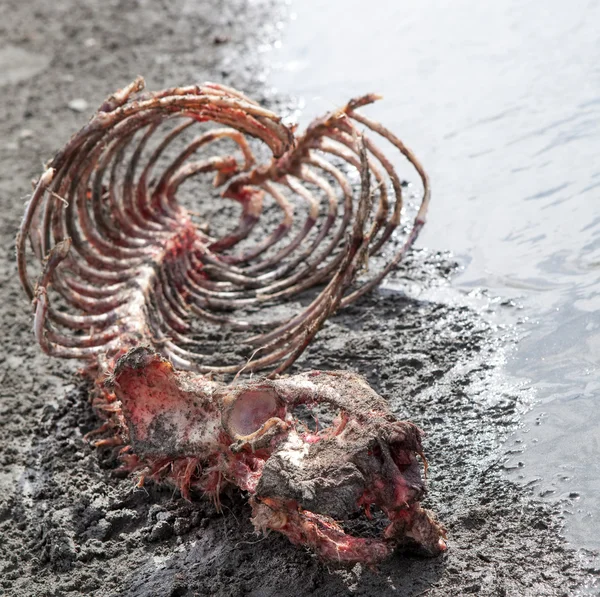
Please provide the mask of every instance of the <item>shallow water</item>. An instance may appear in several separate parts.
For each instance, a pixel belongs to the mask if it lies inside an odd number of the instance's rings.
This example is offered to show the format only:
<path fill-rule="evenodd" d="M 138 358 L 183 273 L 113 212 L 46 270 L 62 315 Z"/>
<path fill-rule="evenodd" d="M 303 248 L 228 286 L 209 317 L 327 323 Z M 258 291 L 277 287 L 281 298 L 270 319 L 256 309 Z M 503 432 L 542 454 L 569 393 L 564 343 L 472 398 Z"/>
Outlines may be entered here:
<path fill-rule="evenodd" d="M 543 2 L 507 0 L 493 4 L 468 0 L 444 3 L 429 0 L 409 5 L 388 0 L 366 3 L 355 0 L 295 0 L 290 3 L 291 17 L 272 38 L 278 41 L 262 48 L 272 69 L 266 83 L 300 98 L 298 113 L 301 123 L 370 90 L 383 93 L 385 100 L 367 110 L 399 135 L 419 156 L 432 178 L 433 198 L 429 221 L 418 244 L 437 250 L 451 249 L 464 268 L 453 284 L 464 292 L 481 287 L 515 302 L 511 322 L 518 325 L 522 338 L 505 367 L 506 376 L 527 383 L 534 391 L 535 403 L 518 433 L 507 442 L 507 475 L 531 485 L 541 498 L 564 501 L 567 537 L 577 546 L 600 549 L 600 317 L 600 36 L 600 1 Z"/>

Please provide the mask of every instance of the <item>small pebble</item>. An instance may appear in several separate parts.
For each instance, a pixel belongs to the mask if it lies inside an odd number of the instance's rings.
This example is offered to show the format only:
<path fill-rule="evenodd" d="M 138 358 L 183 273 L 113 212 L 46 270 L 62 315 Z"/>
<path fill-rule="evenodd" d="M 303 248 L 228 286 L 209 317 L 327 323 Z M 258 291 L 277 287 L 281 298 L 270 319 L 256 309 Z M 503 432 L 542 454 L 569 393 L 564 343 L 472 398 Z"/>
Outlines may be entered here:
<path fill-rule="evenodd" d="M 171 525 L 166 521 L 159 521 L 153 527 L 149 537 L 149 541 L 158 541 L 166 539 L 170 537 L 173 533 L 173 529 Z"/>
<path fill-rule="evenodd" d="M 77 98 L 72 100 L 68 103 L 68 106 L 72 111 L 80 113 L 84 111 L 88 108 L 88 103 L 85 99 L 81 98 Z"/>
<path fill-rule="evenodd" d="M 149 523 L 153 522 L 158 519 L 158 514 L 163 511 L 163 509 L 160 505 L 156 504 L 152 504 L 149 509 L 147 519 Z"/>
<path fill-rule="evenodd" d="M 165 511 L 161 511 L 156 514 L 156 520 L 159 521 L 166 521 L 170 523 L 174 521 L 175 515 L 171 512 Z"/>
<path fill-rule="evenodd" d="M 95 527 L 91 528 L 89 533 L 91 537 L 99 539 L 102 541 L 108 540 L 111 530 L 111 523 L 104 519 L 97 522 Z"/>
<path fill-rule="evenodd" d="M 186 518 L 181 518 L 179 517 L 175 519 L 173 527 L 174 527 L 174 531 L 176 535 L 181 535 L 187 532 L 190 528 L 190 520 Z"/>

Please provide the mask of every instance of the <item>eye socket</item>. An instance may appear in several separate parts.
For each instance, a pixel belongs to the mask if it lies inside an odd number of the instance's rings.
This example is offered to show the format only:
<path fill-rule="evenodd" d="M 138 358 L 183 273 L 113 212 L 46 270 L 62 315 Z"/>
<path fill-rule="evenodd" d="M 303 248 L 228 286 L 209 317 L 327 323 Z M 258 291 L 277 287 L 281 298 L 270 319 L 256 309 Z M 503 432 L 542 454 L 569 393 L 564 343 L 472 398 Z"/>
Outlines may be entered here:
<path fill-rule="evenodd" d="M 236 399 L 228 413 L 226 423 L 226 427 L 231 435 L 238 437 L 240 436 L 245 437 L 257 432 L 270 418 L 277 417 L 280 413 L 280 403 L 277 394 L 269 388 L 260 388 L 262 389 L 249 390 L 242 393 Z"/>
<path fill-rule="evenodd" d="M 402 473 L 406 471 L 412 464 L 414 459 L 410 451 L 406 449 L 404 442 L 391 442 L 389 445 L 389 454 L 397 468 Z M 381 465 L 385 465 L 386 458 L 380 445 L 375 444 L 370 450 L 370 452 L 377 460 Z"/>
<path fill-rule="evenodd" d="M 400 472 L 404 472 L 410 467 L 413 462 L 414 457 L 412 457 L 411 452 L 407 450 L 405 444 L 401 442 L 395 442 L 390 445 L 390 450 L 393 460 Z"/>

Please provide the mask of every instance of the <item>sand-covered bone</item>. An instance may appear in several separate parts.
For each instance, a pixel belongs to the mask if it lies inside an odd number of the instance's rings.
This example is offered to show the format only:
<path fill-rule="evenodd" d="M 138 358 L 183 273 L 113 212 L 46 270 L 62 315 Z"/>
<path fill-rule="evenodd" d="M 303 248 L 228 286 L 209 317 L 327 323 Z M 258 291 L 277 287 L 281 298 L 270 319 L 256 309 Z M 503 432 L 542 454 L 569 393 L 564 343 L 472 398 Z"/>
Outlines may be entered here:
<path fill-rule="evenodd" d="M 109 384 L 114 389 L 117 400 L 112 424 L 124 448 L 124 469 L 175 485 L 184 495 L 209 494 L 218 504 L 219 494 L 227 485 L 234 485 L 250 493 L 256 529 L 280 531 L 295 543 L 311 547 L 322 557 L 336 561 L 374 563 L 388 556 L 397 546 L 415 546 L 434 556 L 445 549 L 445 530 L 418 504 L 426 491 L 421 472 L 421 431 L 411 423 L 396 420 L 385 403 L 360 376 L 350 372 L 330 371 L 311 371 L 288 377 L 242 381 L 232 386 L 211 381 L 199 374 L 176 371 L 171 363 L 149 348 L 137 347 L 119 360 Z M 388 521 L 383 536 L 372 538 L 355 537 L 344 531 L 339 522 L 362 511 L 368 514 L 373 506 L 381 509 Z M 297 405 L 333 407 L 338 413 L 329 426 L 313 431 L 294 416 Z M 252 422 L 239 433 L 231 421 L 233 411 L 236 419 Z"/>

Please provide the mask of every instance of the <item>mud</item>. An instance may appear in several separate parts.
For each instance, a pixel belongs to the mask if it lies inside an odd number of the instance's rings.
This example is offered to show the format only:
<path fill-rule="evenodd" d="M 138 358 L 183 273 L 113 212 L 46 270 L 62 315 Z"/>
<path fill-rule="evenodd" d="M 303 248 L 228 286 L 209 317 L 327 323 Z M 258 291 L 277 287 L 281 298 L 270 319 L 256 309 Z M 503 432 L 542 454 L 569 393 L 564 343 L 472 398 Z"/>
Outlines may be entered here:
<path fill-rule="evenodd" d="M 261 87 L 260 63 L 255 53 L 281 8 L 274 4 L 230 0 L 217 11 L 204 0 L 151 3 L 138 0 L 98 2 L 85 6 L 73 0 L 54 3 L 6 1 L 0 31 L 1 86 L 5 99 L 0 108 L 1 292 L 0 477 L 0 594 L 19 596 L 174 596 L 416 595 L 573 596 L 599 572 L 586 565 L 585 555 L 568 548 L 560 535 L 559 508 L 536 500 L 531 492 L 502 477 L 503 441 L 518 425 L 529 399 L 527 390 L 511 384 L 502 374 L 503 356 L 514 340 L 513 331 L 491 323 L 490 313 L 513 309 L 494 300 L 468 301 L 450 287 L 454 266 L 449 256 L 416 249 L 388 286 L 343 311 L 328 324 L 295 368 L 351 369 L 362 373 L 400 418 L 410 419 L 427 431 L 424 448 L 429 460 L 430 493 L 424 505 L 435 511 L 449 529 L 449 551 L 432 560 L 399 553 L 377 570 L 328 566 L 275 534 L 264 537 L 254 535 L 244 497 L 235 492 L 224 496 L 222 514 L 206 501 L 187 502 L 169 489 L 149 485 L 137 490 L 133 479 L 116 477 L 114 453 L 92 449 L 82 437 L 99 424 L 87 402 L 87 386 L 76 373 L 76 364 L 47 359 L 33 342 L 30 315 L 16 277 L 13 240 L 32 177 L 39 174 L 42 164 L 86 119 L 107 94 L 142 73 L 152 88 L 211 79 L 240 87 L 259 100 L 286 105 Z"/>

